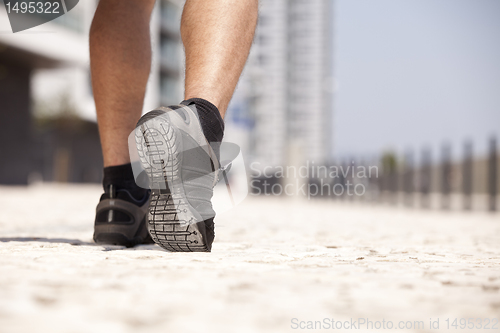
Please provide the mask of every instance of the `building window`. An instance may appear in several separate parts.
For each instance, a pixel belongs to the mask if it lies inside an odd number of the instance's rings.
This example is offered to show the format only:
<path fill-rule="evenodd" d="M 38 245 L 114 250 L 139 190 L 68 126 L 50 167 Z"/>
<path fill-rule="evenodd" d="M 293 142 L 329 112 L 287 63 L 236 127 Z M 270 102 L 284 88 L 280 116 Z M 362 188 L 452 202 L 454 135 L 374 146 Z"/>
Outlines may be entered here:
<path fill-rule="evenodd" d="M 179 44 L 177 41 L 167 37 L 163 37 L 161 43 L 161 64 L 171 69 L 177 69 L 179 65 Z"/>
<path fill-rule="evenodd" d="M 162 26 L 171 31 L 175 32 L 179 31 L 180 27 L 180 19 L 181 13 L 180 8 L 176 5 L 169 1 L 163 0 L 161 4 L 161 16 Z"/>

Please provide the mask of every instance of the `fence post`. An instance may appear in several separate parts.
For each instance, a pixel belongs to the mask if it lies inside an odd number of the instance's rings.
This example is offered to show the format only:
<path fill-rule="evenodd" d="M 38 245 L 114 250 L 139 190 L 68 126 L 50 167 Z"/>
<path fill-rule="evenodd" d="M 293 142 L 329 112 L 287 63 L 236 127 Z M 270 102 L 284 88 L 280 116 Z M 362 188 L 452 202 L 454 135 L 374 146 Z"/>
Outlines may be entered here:
<path fill-rule="evenodd" d="M 420 169 L 419 182 L 419 187 L 421 194 L 421 206 L 424 208 L 430 208 L 430 198 L 429 198 L 431 187 L 431 175 L 432 171 L 431 166 L 431 150 L 428 148 L 424 148 L 422 151 L 422 160 Z"/>
<path fill-rule="evenodd" d="M 467 140 L 464 145 L 464 158 L 462 168 L 462 179 L 463 201 L 463 208 L 466 210 L 472 210 L 473 178 L 473 151 L 472 142 Z"/>
<path fill-rule="evenodd" d="M 452 169 L 451 162 L 451 146 L 447 143 L 442 146 L 442 153 L 441 176 L 441 185 L 442 199 L 441 203 L 442 209 L 449 209 L 450 207 L 451 178 L 451 173 Z"/>
<path fill-rule="evenodd" d="M 397 204 L 397 200 L 398 182 L 397 180 L 398 176 L 398 171 L 397 158 L 395 154 L 391 152 L 387 152 L 382 155 L 381 165 L 382 164 L 384 178 L 383 181 L 384 190 L 387 194 L 389 196 L 387 201 L 392 204 Z"/>
<path fill-rule="evenodd" d="M 410 149 L 405 155 L 404 173 L 403 186 L 404 187 L 405 205 L 409 206 L 413 206 L 414 178 L 414 168 L 413 153 Z"/>
<path fill-rule="evenodd" d="M 497 187 L 497 155 L 496 138 L 492 137 L 490 140 L 489 149 L 490 150 L 489 159 L 488 185 L 489 191 L 489 211 L 496 211 Z"/>

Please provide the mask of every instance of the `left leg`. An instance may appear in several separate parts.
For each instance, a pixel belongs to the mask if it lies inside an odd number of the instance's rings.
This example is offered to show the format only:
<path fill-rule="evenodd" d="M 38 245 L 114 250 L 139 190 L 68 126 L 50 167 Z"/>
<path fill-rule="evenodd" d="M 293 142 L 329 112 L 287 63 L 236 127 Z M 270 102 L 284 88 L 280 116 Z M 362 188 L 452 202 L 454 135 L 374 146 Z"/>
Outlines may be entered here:
<path fill-rule="evenodd" d="M 90 31 L 90 51 L 92 82 L 104 162 L 104 167 L 122 165 L 130 162 L 127 142 L 128 136 L 133 130 L 142 112 L 144 96 L 151 66 L 150 25 L 150 17 L 156 0 L 101 0 L 98 5 Z"/>
<path fill-rule="evenodd" d="M 96 107 L 104 164 L 103 194 L 97 207 L 94 232 L 94 240 L 99 243 L 126 245 L 130 246 L 150 240 L 145 223 L 145 217 L 148 207 L 149 191 L 136 186 L 130 163 L 128 144 L 128 135 L 133 131 L 142 111 L 146 86 L 150 71 L 151 53 L 149 30 L 150 16 L 156 0 L 100 0 L 90 31 L 90 49 L 92 84 Z"/>

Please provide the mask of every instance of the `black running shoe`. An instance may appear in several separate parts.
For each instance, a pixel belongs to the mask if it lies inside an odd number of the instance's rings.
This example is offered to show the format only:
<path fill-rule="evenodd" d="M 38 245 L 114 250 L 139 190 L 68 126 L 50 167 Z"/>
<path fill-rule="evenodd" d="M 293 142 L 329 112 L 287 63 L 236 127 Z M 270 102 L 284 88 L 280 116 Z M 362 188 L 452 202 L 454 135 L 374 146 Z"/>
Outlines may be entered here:
<path fill-rule="evenodd" d="M 147 226 L 153 240 L 166 250 L 176 252 L 210 252 L 215 235 L 213 219 L 215 215 L 211 202 L 213 191 L 218 175 L 219 168 L 218 159 L 204 135 L 194 106 L 177 105 L 166 108 L 162 107 L 148 113 L 141 118 L 135 131 L 135 137 L 140 161 L 148 176 L 151 193 Z"/>
<path fill-rule="evenodd" d="M 137 200 L 125 189 L 115 190 L 113 185 L 110 186 L 102 196 L 96 210 L 96 215 L 93 240 L 98 244 L 119 245 L 128 247 L 132 247 L 139 244 L 149 244 L 154 243 L 148 233 L 146 226 L 146 217 L 151 194 L 148 191 L 141 200 Z"/>

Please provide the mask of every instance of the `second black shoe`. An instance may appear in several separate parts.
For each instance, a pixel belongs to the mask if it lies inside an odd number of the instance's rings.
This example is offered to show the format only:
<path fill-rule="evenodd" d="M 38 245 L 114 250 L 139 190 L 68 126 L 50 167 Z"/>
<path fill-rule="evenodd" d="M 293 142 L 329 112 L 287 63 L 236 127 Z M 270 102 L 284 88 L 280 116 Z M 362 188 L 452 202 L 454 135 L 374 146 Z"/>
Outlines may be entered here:
<path fill-rule="evenodd" d="M 150 193 L 146 192 L 140 200 L 135 199 L 128 190 L 122 189 L 116 190 L 114 185 L 109 185 L 105 192 L 101 197 L 100 201 L 96 209 L 96 215 L 93 240 L 98 244 L 119 245 L 130 247 L 141 244 L 149 244 L 153 242 L 147 230 L 146 223 L 146 219 L 150 198 Z"/>

